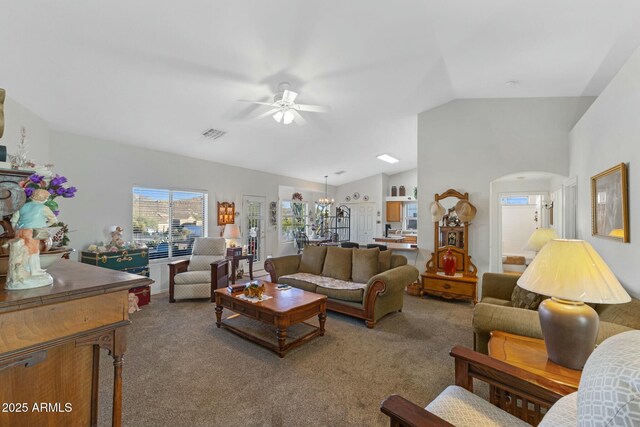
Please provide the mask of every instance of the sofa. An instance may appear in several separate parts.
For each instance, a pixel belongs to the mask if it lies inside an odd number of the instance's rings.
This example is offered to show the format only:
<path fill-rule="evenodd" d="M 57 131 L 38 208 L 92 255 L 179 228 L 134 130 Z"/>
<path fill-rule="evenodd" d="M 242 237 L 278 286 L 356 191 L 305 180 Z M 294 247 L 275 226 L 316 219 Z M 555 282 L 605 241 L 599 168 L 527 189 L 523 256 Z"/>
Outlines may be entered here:
<path fill-rule="evenodd" d="M 539 321 L 538 313 L 535 309 L 541 300 L 547 297 L 538 296 L 537 304 L 534 300 L 537 295 L 516 287 L 519 276 L 501 273 L 485 273 L 482 278 L 481 300 L 474 308 L 473 318 L 474 340 L 474 350 L 486 354 L 491 331 L 498 330 L 524 336 L 543 339 Z M 633 298 L 631 302 L 623 304 L 596 304 L 592 306 L 598 314 L 600 319 L 597 344 L 609 337 L 626 331 L 640 329 L 640 300 Z M 517 299 L 518 294 L 525 294 L 524 298 Z M 524 305 L 530 308 L 519 308 Z M 514 308 L 514 300 L 518 306 Z"/>
<path fill-rule="evenodd" d="M 265 270 L 271 275 L 271 282 L 289 285 L 293 287 L 328 296 L 327 309 L 364 319 L 368 328 L 373 328 L 378 320 L 389 313 L 402 310 L 405 287 L 417 280 L 419 273 L 415 267 L 408 265 L 405 257 L 393 254 L 389 251 L 380 251 L 379 248 L 367 249 L 343 248 L 335 246 L 306 246 L 302 254 L 270 258 L 265 261 Z"/>

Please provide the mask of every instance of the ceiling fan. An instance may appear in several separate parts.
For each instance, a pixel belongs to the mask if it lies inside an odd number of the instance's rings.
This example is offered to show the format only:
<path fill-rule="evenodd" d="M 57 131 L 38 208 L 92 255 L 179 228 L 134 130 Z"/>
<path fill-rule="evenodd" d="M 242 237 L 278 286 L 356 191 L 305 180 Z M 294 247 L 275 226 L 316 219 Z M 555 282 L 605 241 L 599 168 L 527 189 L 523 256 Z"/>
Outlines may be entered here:
<path fill-rule="evenodd" d="M 259 119 L 270 116 L 277 122 L 285 125 L 290 124 L 295 121 L 297 124 L 302 125 L 306 124 L 306 121 L 299 112 L 326 112 L 330 111 L 330 107 L 314 105 L 299 104 L 295 103 L 298 93 L 291 90 L 289 82 L 283 82 L 278 85 L 278 92 L 274 97 L 274 101 L 270 103 L 257 101 L 245 100 L 239 100 L 242 102 L 246 102 L 273 107 L 269 110 L 255 118 Z"/>

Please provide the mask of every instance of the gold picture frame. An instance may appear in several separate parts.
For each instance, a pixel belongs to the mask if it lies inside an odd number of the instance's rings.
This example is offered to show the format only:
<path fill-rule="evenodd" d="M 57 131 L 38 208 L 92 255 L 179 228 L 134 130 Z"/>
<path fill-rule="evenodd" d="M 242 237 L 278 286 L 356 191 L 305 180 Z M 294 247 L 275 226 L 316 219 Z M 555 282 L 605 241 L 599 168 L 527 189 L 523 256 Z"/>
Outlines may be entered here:
<path fill-rule="evenodd" d="M 621 241 L 627 244 L 630 240 L 629 235 L 628 192 L 627 167 L 626 163 L 622 163 L 591 177 L 592 235 Z"/>

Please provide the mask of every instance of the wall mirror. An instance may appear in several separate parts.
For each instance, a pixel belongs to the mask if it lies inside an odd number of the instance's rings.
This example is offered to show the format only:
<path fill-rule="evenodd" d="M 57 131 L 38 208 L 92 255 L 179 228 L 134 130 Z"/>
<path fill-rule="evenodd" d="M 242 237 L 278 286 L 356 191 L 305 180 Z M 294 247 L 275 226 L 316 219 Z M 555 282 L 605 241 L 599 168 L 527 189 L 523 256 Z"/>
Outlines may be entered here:
<path fill-rule="evenodd" d="M 596 175 L 591 178 L 592 233 L 595 236 L 604 237 L 619 240 L 625 242 L 629 242 L 629 230 L 627 182 L 627 169 L 626 164 L 622 163 Z"/>

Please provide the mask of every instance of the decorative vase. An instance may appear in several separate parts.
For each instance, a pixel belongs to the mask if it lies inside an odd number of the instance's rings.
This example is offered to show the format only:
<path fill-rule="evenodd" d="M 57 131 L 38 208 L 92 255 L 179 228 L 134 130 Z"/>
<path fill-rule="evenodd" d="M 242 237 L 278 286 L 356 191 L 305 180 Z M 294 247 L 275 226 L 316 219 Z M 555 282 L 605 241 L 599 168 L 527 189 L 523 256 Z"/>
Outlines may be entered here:
<path fill-rule="evenodd" d="M 447 249 L 447 252 L 442 257 L 444 273 L 447 276 L 454 276 L 456 272 L 456 267 L 457 261 L 456 256 L 452 253 L 451 249 Z"/>
<path fill-rule="evenodd" d="M 397 195 L 397 188 L 396 186 L 392 186 L 391 189 L 391 195 L 392 197 L 396 197 Z"/>
<path fill-rule="evenodd" d="M 406 196 L 406 191 L 404 186 L 400 186 L 399 189 L 399 196 Z"/>

